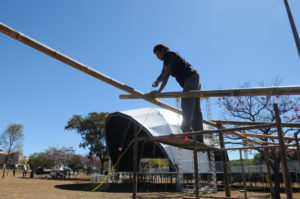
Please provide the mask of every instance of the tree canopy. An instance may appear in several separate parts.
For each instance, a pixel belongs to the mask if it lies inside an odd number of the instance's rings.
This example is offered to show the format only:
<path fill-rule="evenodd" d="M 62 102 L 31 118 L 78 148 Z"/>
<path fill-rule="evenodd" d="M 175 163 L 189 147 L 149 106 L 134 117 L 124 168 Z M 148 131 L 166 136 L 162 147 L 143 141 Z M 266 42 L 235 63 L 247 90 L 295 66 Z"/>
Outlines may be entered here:
<path fill-rule="evenodd" d="M 73 115 L 73 116 L 68 122 L 67 126 L 65 126 L 65 130 L 75 130 L 80 136 L 81 134 L 82 141 L 79 146 L 85 149 L 88 148 L 90 157 L 92 157 L 92 155 L 95 155 L 100 158 L 102 166 L 101 171 L 102 173 L 103 171 L 103 166 L 106 149 L 104 138 L 104 134 L 105 122 L 108 113 L 104 112 L 100 113 L 95 112 L 91 112 L 85 117 L 80 116 L 82 115 Z"/>

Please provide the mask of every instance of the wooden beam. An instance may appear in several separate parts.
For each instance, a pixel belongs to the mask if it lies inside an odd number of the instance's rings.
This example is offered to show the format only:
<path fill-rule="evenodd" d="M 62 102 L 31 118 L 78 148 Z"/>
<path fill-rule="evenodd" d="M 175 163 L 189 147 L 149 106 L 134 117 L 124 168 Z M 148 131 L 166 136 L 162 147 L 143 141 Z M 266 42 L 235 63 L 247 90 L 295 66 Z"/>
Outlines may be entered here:
<path fill-rule="evenodd" d="M 148 96 L 143 93 L 132 88 L 99 72 L 77 61 L 72 59 L 61 53 L 43 44 L 42 44 L 35 40 L 21 33 L 2 23 L 0 23 L 0 32 L 35 49 L 66 64 L 89 75 L 94 77 L 111 85 L 140 98 L 141 98 L 149 102 L 157 105 L 178 114 L 182 114 L 182 111 L 176 108 L 158 100 L 154 98 Z M 210 125 L 215 126 L 215 123 L 205 120 L 203 120 L 204 123 Z M 236 134 L 240 134 L 237 131 Z"/>
<path fill-rule="evenodd" d="M 221 129 L 213 130 L 195 131 L 195 132 L 180 134 L 175 134 L 163 136 L 149 137 L 138 137 L 139 141 L 156 141 L 164 139 L 178 138 L 186 136 L 194 136 L 194 135 L 198 136 L 204 134 L 210 134 L 215 133 L 226 134 L 235 135 L 244 139 L 247 139 L 248 141 L 252 140 L 248 138 L 249 137 L 243 134 L 245 133 L 236 133 L 236 131 L 241 131 L 253 129 L 262 128 L 275 128 L 276 126 L 275 122 L 274 124 L 263 124 L 259 125 L 242 127 L 234 128 L 230 128 L 224 129 L 226 128 Z M 260 142 L 254 141 L 257 144 L 261 144 Z M 247 135 L 251 135 L 253 134 L 249 134 Z"/>
<path fill-rule="evenodd" d="M 153 97 L 158 98 L 175 98 L 182 97 L 180 98 L 202 97 L 228 97 L 249 96 L 267 96 L 288 95 L 300 95 L 300 85 L 296 85 L 294 86 L 285 86 L 269 87 L 265 87 L 243 88 L 226 89 L 212 90 L 193 91 L 177 92 L 167 92 L 155 94 Z M 140 98 L 139 96 L 129 95 L 120 95 L 119 98 L 122 99 L 136 99 Z M 144 95 L 150 97 L 149 93 L 148 93 Z"/>
<path fill-rule="evenodd" d="M 240 161 L 241 165 L 242 177 L 243 182 L 244 194 L 245 199 L 247 199 L 247 195 L 246 182 L 245 174 L 244 170 L 244 166 L 242 154 L 242 150 L 241 149 L 239 150 L 240 156 Z"/>
<path fill-rule="evenodd" d="M 133 95 L 143 99 L 149 102 L 165 108 L 172 111 L 180 114 L 181 110 L 178 109 L 165 103 L 148 96 L 141 92 L 136 90 L 135 89 L 116 80 L 97 71 L 77 61 L 72 59 L 61 53 L 43 44 L 42 44 L 35 40 L 15 30 L 10 27 L 0 23 L 0 32 L 1 32 L 39 51 L 72 67 L 98 79 L 104 82 L 120 89 Z"/>
<path fill-rule="evenodd" d="M 138 139 L 137 141 L 138 128 L 136 125 L 134 128 L 134 138 L 133 155 L 133 177 L 132 190 L 133 196 L 132 194 L 132 199 L 136 199 L 137 189 L 137 164 L 138 156 L 137 158 L 138 154 Z"/>
<path fill-rule="evenodd" d="M 288 0 L 284 0 L 285 5 L 288 16 L 292 30 L 294 37 L 294 38 L 298 52 L 299 58 L 300 56 L 300 42 L 299 35 L 298 35 L 296 27 L 294 21 L 290 8 L 288 2 Z"/>
<path fill-rule="evenodd" d="M 195 188 L 194 186 L 195 190 L 196 199 L 199 199 L 199 178 L 198 161 L 198 155 L 196 147 L 197 143 L 197 136 L 193 136 L 193 141 L 194 147 L 193 149 L 194 169 L 195 186 Z"/>
<path fill-rule="evenodd" d="M 267 124 L 276 124 L 273 122 L 258 122 L 242 121 L 236 121 L 220 120 L 211 120 L 209 121 L 216 122 L 220 121 L 224 124 L 233 125 L 250 125 Z M 300 123 L 292 123 L 288 122 L 286 123 L 282 123 L 282 127 L 291 127 L 300 128 Z"/>
<path fill-rule="evenodd" d="M 222 166 L 223 170 L 223 179 L 225 186 L 226 197 L 231 197 L 229 181 L 228 171 L 227 162 L 227 155 L 226 157 L 227 151 L 221 151 Z M 223 135 L 221 132 L 219 135 L 220 146 L 221 148 L 225 148 L 224 139 Z M 218 124 L 217 122 L 218 129 L 222 129 L 222 124 L 220 121 Z"/>
<path fill-rule="evenodd" d="M 284 142 L 282 129 L 281 126 L 281 121 L 277 104 L 274 104 L 274 110 L 276 119 L 278 134 L 279 139 L 281 160 L 282 166 L 282 170 L 284 178 L 285 190 L 287 195 L 287 199 L 293 199 L 293 195 L 292 191 L 291 180 L 288 167 L 288 163 L 286 155 L 286 147 Z"/>

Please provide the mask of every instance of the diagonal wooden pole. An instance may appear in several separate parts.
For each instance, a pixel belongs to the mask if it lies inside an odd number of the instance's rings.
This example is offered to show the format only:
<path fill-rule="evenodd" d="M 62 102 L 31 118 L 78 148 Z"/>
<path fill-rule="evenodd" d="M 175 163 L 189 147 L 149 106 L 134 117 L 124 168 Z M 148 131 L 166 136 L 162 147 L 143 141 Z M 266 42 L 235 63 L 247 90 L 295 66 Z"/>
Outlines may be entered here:
<path fill-rule="evenodd" d="M 116 80 L 97 71 L 75 60 L 74 60 L 67 56 L 43 44 L 42 44 L 35 40 L 21 33 L 2 23 L 0 23 L 0 32 L 1 32 L 29 46 L 62 62 L 74 68 L 92 76 L 111 85 L 131 94 L 141 98 L 149 102 L 165 108 L 172 111 L 180 114 L 181 110 L 162 102 L 157 100 L 154 98 L 147 96 L 143 93 L 132 88 Z"/>
<path fill-rule="evenodd" d="M 60 61 L 74 68 L 92 76 L 111 85 L 116 87 L 137 97 L 145 100 L 151 103 L 155 104 L 173 112 L 180 114 L 182 114 L 182 111 L 176 108 L 149 96 L 126 85 L 89 67 L 55 50 L 23 34 L 0 22 L 0 32 L 29 46 L 39 51 Z M 207 120 L 203 120 L 204 123 L 212 126 L 216 126 L 216 123 Z M 249 139 L 250 142 L 258 143 L 257 141 Z M 239 132 L 235 132 L 237 136 L 241 136 Z"/>
<path fill-rule="evenodd" d="M 297 32 L 297 31 L 293 18 L 288 2 L 288 0 L 284 0 L 284 2 L 288 16 L 292 30 L 294 37 L 294 38 L 298 52 L 300 58 L 300 43 L 299 36 Z"/>

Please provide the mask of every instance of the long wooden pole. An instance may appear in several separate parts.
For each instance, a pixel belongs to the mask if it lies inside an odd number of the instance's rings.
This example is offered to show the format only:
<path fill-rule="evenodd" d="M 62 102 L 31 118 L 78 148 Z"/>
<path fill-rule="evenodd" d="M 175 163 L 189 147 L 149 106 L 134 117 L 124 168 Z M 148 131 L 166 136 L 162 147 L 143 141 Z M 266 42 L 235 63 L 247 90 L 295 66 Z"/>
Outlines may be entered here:
<path fill-rule="evenodd" d="M 243 182 L 244 192 L 245 199 L 247 199 L 247 195 L 246 182 L 244 168 L 244 166 L 242 154 L 242 150 L 241 149 L 239 150 L 240 156 L 240 161 L 241 165 L 242 177 Z"/>
<path fill-rule="evenodd" d="M 276 104 L 274 104 L 274 108 L 276 120 L 278 133 L 280 147 L 280 151 L 282 166 L 282 170 L 284 177 L 285 188 L 287 196 L 287 199 L 293 199 L 292 189 L 290 176 L 289 174 L 287 157 L 286 156 L 286 147 L 284 142 L 282 129 L 281 124 L 281 120 L 279 114 L 278 105 Z"/>
<path fill-rule="evenodd" d="M 170 92 L 158 93 L 153 97 L 160 98 L 175 98 L 179 97 L 183 98 L 200 97 L 220 97 L 253 96 L 267 96 L 288 95 L 299 95 L 300 93 L 300 85 L 295 85 L 297 86 L 292 86 L 270 87 L 266 87 L 244 88 L 231 89 L 209 90 L 196 91 L 174 92 Z M 119 98 L 122 99 L 136 99 L 140 98 L 139 96 L 129 95 L 120 95 Z M 146 94 L 146 96 L 151 96 L 148 94 Z"/>
<path fill-rule="evenodd" d="M 231 197 L 229 181 L 228 174 L 227 162 L 226 153 L 228 152 L 222 151 L 221 154 L 222 163 L 223 171 L 223 179 L 225 187 L 226 197 Z M 221 134 L 220 132 L 219 136 L 220 146 L 221 148 L 225 148 L 224 139 L 222 132 Z M 222 123 L 220 122 L 218 122 L 217 125 L 220 130 L 222 127 Z"/>
<path fill-rule="evenodd" d="M 237 121 L 221 120 L 210 120 L 213 122 L 221 121 L 223 124 L 234 125 L 251 125 L 268 124 L 276 124 L 273 122 L 258 122 L 242 121 Z M 286 123 L 281 123 L 282 125 L 282 127 L 291 127 L 300 128 L 300 123 L 284 122 Z"/>
<path fill-rule="evenodd" d="M 132 193 L 133 193 L 132 198 L 135 199 L 136 199 L 137 189 L 137 161 L 138 157 L 137 159 L 138 153 L 138 142 L 137 137 L 138 129 L 135 125 L 134 132 L 134 138 L 133 155 L 133 185 L 132 183 L 133 188 Z"/>
<path fill-rule="evenodd" d="M 193 142 L 194 146 L 193 150 L 194 166 L 194 170 L 195 186 L 195 191 L 196 199 L 199 199 L 199 177 L 198 162 L 198 154 L 196 148 L 196 144 L 197 136 L 193 136 Z"/>
<path fill-rule="evenodd" d="M 2 23 L 0 23 L 0 32 L 1 32 L 37 50 L 58 60 L 69 65 L 70 66 L 94 77 L 109 84 L 118 88 L 133 95 L 143 99 L 151 103 L 155 104 L 173 112 L 180 114 L 182 114 L 182 111 L 176 108 L 158 100 L 154 98 L 148 96 L 141 92 L 134 89 L 103 74 L 81 63 L 76 61 L 49 47 L 21 33 Z M 203 123 L 208 124 L 206 125 L 217 126 L 214 122 L 203 120 Z M 236 132 L 237 136 L 240 132 Z"/>
<path fill-rule="evenodd" d="M 37 50 L 58 60 L 74 68 L 94 77 L 104 82 L 120 89 L 131 94 L 143 99 L 149 102 L 165 108 L 172 111 L 177 113 L 181 113 L 181 110 L 167 104 L 145 95 L 141 92 L 136 90 L 135 89 L 116 80 L 97 71 L 77 61 L 72 59 L 61 53 L 43 44 L 42 44 L 35 40 L 21 33 L 2 23 L 0 23 L 0 32 L 1 32 Z"/>
<path fill-rule="evenodd" d="M 264 157 L 267 171 L 267 175 L 269 180 L 268 184 L 269 183 L 270 190 L 271 194 L 271 198 L 274 199 L 275 199 L 274 196 L 274 189 L 273 187 L 272 178 L 270 166 L 268 160 L 267 152 L 267 148 L 264 148 Z"/>
<path fill-rule="evenodd" d="M 299 36 L 297 32 L 297 31 L 293 18 L 289 5 L 287 0 L 284 0 L 285 5 L 287 12 L 290 23 L 294 37 L 294 38 L 298 52 L 299 58 L 300 56 L 300 43 Z"/>
<path fill-rule="evenodd" d="M 171 135 L 171 137 L 175 138 L 179 138 L 185 136 L 198 136 L 204 134 L 209 134 L 216 133 L 232 135 L 236 135 L 244 139 L 250 140 L 247 135 L 249 135 L 255 137 L 255 135 L 251 134 L 244 135 L 244 133 L 241 133 L 237 134 L 236 131 L 241 131 L 254 129 L 263 128 L 273 128 L 277 125 L 275 124 L 260 124 L 262 125 L 249 126 L 234 128 L 225 128 L 221 127 L 221 129 L 213 130 L 207 130 L 191 132 L 190 133 L 178 134 Z M 170 134 L 166 136 L 147 137 L 138 137 L 139 141 L 154 141 L 162 139 L 166 139 L 170 138 Z M 254 141 L 253 142 L 257 144 L 261 144 L 260 142 Z"/>

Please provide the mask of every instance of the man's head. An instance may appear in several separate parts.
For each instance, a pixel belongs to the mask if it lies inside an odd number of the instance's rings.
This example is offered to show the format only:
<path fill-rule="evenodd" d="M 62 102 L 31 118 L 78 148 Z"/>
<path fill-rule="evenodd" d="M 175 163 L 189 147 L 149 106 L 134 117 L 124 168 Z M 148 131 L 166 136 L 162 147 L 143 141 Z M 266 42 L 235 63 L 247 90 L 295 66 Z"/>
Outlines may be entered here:
<path fill-rule="evenodd" d="M 162 44 L 159 44 L 155 45 L 155 46 L 153 50 L 154 54 L 156 54 L 156 55 L 158 59 L 163 60 L 164 54 L 165 52 L 169 50 L 169 49 L 166 45 Z"/>

